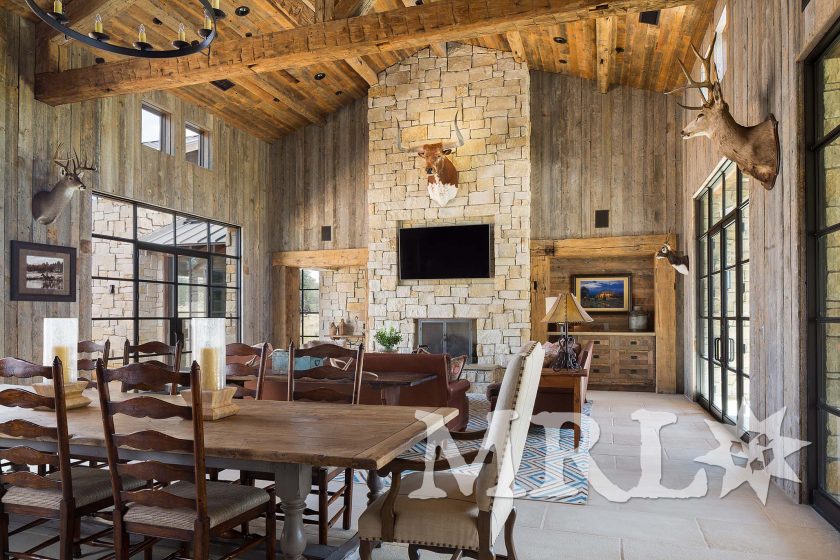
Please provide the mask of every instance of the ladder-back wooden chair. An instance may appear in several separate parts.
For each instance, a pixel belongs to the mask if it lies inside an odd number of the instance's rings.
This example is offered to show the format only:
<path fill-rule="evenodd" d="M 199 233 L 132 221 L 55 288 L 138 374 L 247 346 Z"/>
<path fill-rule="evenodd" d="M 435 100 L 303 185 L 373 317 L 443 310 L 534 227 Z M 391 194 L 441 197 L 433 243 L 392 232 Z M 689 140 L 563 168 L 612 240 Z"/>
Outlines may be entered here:
<path fill-rule="evenodd" d="M 96 388 L 95 375 L 96 361 L 101 358 L 107 367 L 110 356 L 110 339 L 106 339 L 104 343 L 98 343 L 91 340 L 81 341 L 78 343 L 77 350 L 79 355 L 85 354 L 89 356 L 85 358 L 79 358 L 77 364 L 77 369 L 79 373 L 78 379 L 81 381 L 88 381 L 88 388 Z"/>
<path fill-rule="evenodd" d="M 142 363 L 148 363 L 175 372 L 180 371 L 181 367 L 183 342 L 179 339 L 174 346 L 158 341 L 147 342 L 137 345 L 130 345 L 126 339 L 123 355 L 123 366 L 129 365 L 132 358 L 135 363 L 141 363 L 141 358 L 152 358 L 142 360 Z M 137 380 L 135 387 L 123 384 L 122 391 L 126 392 L 133 389 L 138 390 L 146 390 L 141 380 Z M 179 391 L 177 385 L 172 385 L 169 389 L 170 395 L 177 395 Z M 158 357 L 164 359 L 156 359 Z"/>
<path fill-rule="evenodd" d="M 113 505 L 110 475 L 106 470 L 71 465 L 67 417 L 64 401 L 64 386 L 61 362 L 56 358 L 52 366 L 41 366 L 13 358 L 2 358 L 0 362 L 0 376 L 27 379 L 38 377 L 54 380 L 55 398 L 42 396 L 22 388 L 9 388 L 0 392 L 0 405 L 7 408 L 34 409 L 43 410 L 38 422 L 25 418 L 12 418 L 0 423 L 0 433 L 7 437 L 18 437 L 53 443 L 55 450 L 41 451 L 22 445 L 0 450 L 0 457 L 17 466 L 15 472 L 0 474 L 0 557 L 46 558 L 36 552 L 59 542 L 59 560 L 70 560 L 81 553 L 81 544 L 97 545 L 100 538 L 111 532 L 111 527 L 86 537 L 81 538 L 81 517 L 96 513 Z M 27 552 L 15 553 L 10 550 L 10 537 L 43 524 L 51 520 L 58 520 L 58 534 L 33 547 L 27 544 Z M 9 530 L 9 514 L 37 518 L 13 531 Z M 141 482 L 131 479 L 126 484 L 129 489 L 139 488 Z M 45 475 L 34 472 L 45 466 L 54 471 Z"/>
<path fill-rule="evenodd" d="M 420 549 L 449 554 L 454 558 L 463 556 L 485 560 L 494 560 L 502 557 L 494 552 L 494 545 L 503 530 L 508 560 L 516 560 L 513 536 L 516 514 L 513 497 L 515 477 L 521 463 L 540 380 L 544 355 L 543 347 L 530 341 L 511 359 L 504 376 L 498 402 L 487 429 L 471 433 L 451 433 L 454 440 L 482 440 L 480 449 L 463 454 L 461 459 L 467 463 L 481 463 L 478 475 L 458 475 L 469 478 L 458 480 L 451 472 L 452 465 L 447 459 L 439 459 L 428 465 L 423 461 L 397 459 L 378 473 L 383 476 L 392 474 L 392 483 L 388 493 L 377 498 L 361 516 L 358 522 L 361 560 L 370 560 L 376 542 L 409 543 L 409 557 L 418 560 Z M 434 471 L 434 488 L 444 491 L 445 497 L 410 496 L 423 487 L 427 468 Z M 472 483 L 471 493 L 465 493 L 462 489 L 464 483 Z"/>
<path fill-rule="evenodd" d="M 326 343 L 304 349 L 296 349 L 294 344 L 290 344 L 287 389 L 287 400 L 300 401 L 358 404 L 360 397 L 364 351 L 363 345 L 353 349 Z M 329 529 L 341 519 L 343 529 L 349 530 L 352 519 L 353 469 L 313 466 L 312 494 L 318 496 L 318 509 L 308 508 L 304 509 L 304 524 L 318 524 L 319 544 L 327 545 Z M 303 357 L 322 358 L 325 365 L 309 369 L 295 369 L 295 359 Z M 253 484 L 254 480 L 274 480 L 274 475 L 266 473 L 248 473 L 242 472 L 243 484 Z M 339 488 L 330 491 L 329 485 L 343 472 L 344 480 Z M 330 506 L 343 498 L 341 507 L 330 517 Z M 281 512 L 277 517 L 283 519 Z"/>
<path fill-rule="evenodd" d="M 268 342 L 252 346 L 242 343 L 232 343 L 226 345 L 226 376 L 254 376 L 254 389 L 245 386 L 237 386 L 236 398 L 252 398 L 258 401 L 262 393 L 267 367 L 267 362 L 272 349 Z"/>
<path fill-rule="evenodd" d="M 220 536 L 261 516 L 266 516 L 266 536 L 254 535 L 243 530 L 244 543 L 224 558 L 229 558 L 263 543 L 267 560 L 275 560 L 275 519 L 276 507 L 273 492 L 251 487 L 205 480 L 205 453 L 199 366 L 194 362 L 189 374 L 170 371 L 153 364 L 142 362 L 111 370 L 100 363 L 97 368 L 100 404 L 105 431 L 107 452 L 115 501 L 114 528 L 116 559 L 125 560 L 142 550 L 149 558 L 155 544 L 161 539 L 171 539 L 193 544 L 193 559 L 208 559 L 210 539 Z M 181 375 L 189 375 L 193 403 L 184 406 L 149 394 L 112 401 L 109 382 L 116 381 L 132 385 L 143 383 L 164 386 L 168 384 L 182 384 Z M 194 459 L 192 467 L 168 464 L 156 459 L 145 460 L 137 451 L 152 455 L 170 452 L 190 453 Z M 190 440 L 152 429 L 149 425 L 172 425 L 170 420 L 176 418 L 190 424 Z M 125 480 L 130 477 L 164 483 L 136 491 L 125 488 Z M 136 430 L 118 431 L 117 426 L 124 422 L 135 425 Z M 142 540 L 132 546 L 129 539 L 132 534 L 142 536 Z M 129 449 L 135 451 L 131 463 L 126 462 Z M 133 422 L 123 417 L 143 420 Z"/>

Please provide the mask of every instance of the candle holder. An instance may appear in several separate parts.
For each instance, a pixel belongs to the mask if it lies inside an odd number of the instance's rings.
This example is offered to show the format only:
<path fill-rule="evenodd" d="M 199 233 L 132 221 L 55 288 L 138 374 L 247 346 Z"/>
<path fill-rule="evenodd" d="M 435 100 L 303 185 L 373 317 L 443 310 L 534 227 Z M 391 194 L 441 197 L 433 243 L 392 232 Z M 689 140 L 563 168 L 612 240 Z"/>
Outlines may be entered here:
<path fill-rule="evenodd" d="M 175 40 L 171 42 L 172 46 L 178 49 L 183 49 L 188 47 L 192 44 L 190 42 L 179 40 Z"/>
<path fill-rule="evenodd" d="M 190 334 L 192 341 L 193 356 L 199 367 L 201 376 L 200 381 L 204 420 L 217 420 L 237 413 L 240 407 L 232 402 L 236 387 L 226 387 L 225 362 L 225 318 L 193 318 L 191 322 Z M 188 390 L 181 393 L 187 402 L 192 402 L 192 391 Z"/>
<path fill-rule="evenodd" d="M 205 39 L 210 36 L 211 32 L 212 34 L 212 29 L 206 28 L 201 28 L 197 30 L 198 35 Z"/>
<path fill-rule="evenodd" d="M 89 405 L 91 400 L 83 395 L 82 391 L 88 386 L 86 381 L 78 381 L 78 318 L 45 318 L 43 325 L 43 365 L 52 366 L 56 356 L 61 362 L 65 396 L 66 409 L 80 408 Z M 39 383 L 33 384 L 33 388 L 40 396 L 55 397 L 54 379 L 51 383 Z"/>
<path fill-rule="evenodd" d="M 88 33 L 89 37 L 100 42 L 106 42 L 110 40 L 110 36 L 105 33 L 94 31 Z"/>
<path fill-rule="evenodd" d="M 154 47 L 150 44 L 151 43 L 138 41 L 133 43 L 134 48 L 138 50 L 145 51 L 150 51 L 154 49 Z"/>

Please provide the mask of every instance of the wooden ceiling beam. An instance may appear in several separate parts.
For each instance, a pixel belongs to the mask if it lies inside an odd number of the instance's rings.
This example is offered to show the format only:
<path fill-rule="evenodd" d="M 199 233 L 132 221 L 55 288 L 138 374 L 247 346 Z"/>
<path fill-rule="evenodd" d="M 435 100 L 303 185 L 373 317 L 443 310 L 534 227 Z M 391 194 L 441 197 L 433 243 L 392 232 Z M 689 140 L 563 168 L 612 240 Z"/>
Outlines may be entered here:
<path fill-rule="evenodd" d="M 617 21 L 616 17 L 597 18 L 595 35 L 596 47 L 596 73 L 599 92 L 603 94 L 608 93 L 610 86 L 610 80 L 612 69 L 615 64 L 616 51 Z"/>
<path fill-rule="evenodd" d="M 520 63 L 527 63 L 527 58 L 522 37 L 519 31 L 508 31 L 505 35 L 515 60 Z"/>
<path fill-rule="evenodd" d="M 345 60 L 356 73 L 366 81 L 369 85 L 373 86 L 378 84 L 378 74 L 376 70 L 360 57 L 350 57 Z"/>
<path fill-rule="evenodd" d="M 69 27 L 84 34 L 93 30 L 96 16 L 97 14 L 101 16 L 106 27 L 110 19 L 124 12 L 134 4 L 136 0 L 70 0 L 64 6 L 64 13 L 70 18 Z M 54 44 L 61 45 L 68 43 L 70 39 L 44 23 L 39 23 L 39 35 L 49 38 Z"/>
<path fill-rule="evenodd" d="M 172 59 L 131 59 L 71 70 L 37 74 L 35 83 L 36 99 L 52 105 L 64 104 L 115 95 L 173 88 L 243 75 L 304 66 L 388 51 L 419 48 L 434 42 L 469 39 L 516 30 L 528 25 L 545 25 L 602 17 L 634 11 L 662 9 L 690 3 L 694 0 L 617 0 L 607 3 L 602 0 L 445 0 L 440 2 L 304 26 L 243 39 L 215 41 L 210 57 L 196 56 Z"/>
<path fill-rule="evenodd" d="M 305 103 L 292 97 L 282 89 L 275 86 L 265 79 L 257 74 L 253 74 L 252 78 L 257 82 L 258 87 L 266 91 L 285 105 L 292 111 L 303 117 L 311 123 L 320 126 L 324 126 L 325 122 L 325 117 L 309 109 Z"/>

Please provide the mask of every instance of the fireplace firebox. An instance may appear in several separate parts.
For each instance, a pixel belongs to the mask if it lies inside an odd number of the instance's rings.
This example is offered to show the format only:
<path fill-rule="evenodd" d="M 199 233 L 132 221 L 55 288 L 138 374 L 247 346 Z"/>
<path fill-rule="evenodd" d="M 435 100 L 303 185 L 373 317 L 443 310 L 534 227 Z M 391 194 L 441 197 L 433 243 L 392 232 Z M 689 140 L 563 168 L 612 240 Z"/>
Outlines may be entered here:
<path fill-rule="evenodd" d="M 468 355 L 468 363 L 476 362 L 475 349 L 475 321 L 470 319 L 418 319 L 417 334 L 418 345 L 427 347 L 431 353 L 446 353 L 452 356 Z"/>

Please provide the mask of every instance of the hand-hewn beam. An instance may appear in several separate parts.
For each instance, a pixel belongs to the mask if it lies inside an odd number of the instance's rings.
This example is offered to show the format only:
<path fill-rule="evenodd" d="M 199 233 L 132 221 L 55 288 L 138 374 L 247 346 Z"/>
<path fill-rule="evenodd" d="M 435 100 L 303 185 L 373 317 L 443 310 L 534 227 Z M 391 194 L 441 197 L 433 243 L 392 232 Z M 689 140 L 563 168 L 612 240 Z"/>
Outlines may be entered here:
<path fill-rule="evenodd" d="M 368 260 L 368 248 L 343 249 L 332 249 L 301 251 L 293 251 L 275 252 L 272 256 L 272 266 L 285 266 L 303 268 L 334 269 L 358 266 L 367 266 Z"/>
<path fill-rule="evenodd" d="M 86 33 L 93 30 L 97 13 L 102 17 L 106 28 L 110 19 L 122 13 L 136 2 L 133 0 L 73 0 L 66 3 L 64 12 L 70 19 L 68 26 L 81 33 Z M 47 25 L 42 23 L 38 25 L 44 29 L 38 31 L 49 37 L 54 44 L 64 44 L 70 41 L 65 36 Z"/>
<path fill-rule="evenodd" d="M 524 63 L 527 62 L 524 46 L 521 35 L 518 31 L 511 31 L 504 34 L 511 48 L 512 53 L 516 61 L 520 63 Z"/>
<path fill-rule="evenodd" d="M 440 57 L 447 57 L 447 49 L 445 41 L 444 43 L 433 43 L 429 45 L 430 50 L 435 56 Z"/>
<path fill-rule="evenodd" d="M 246 39 L 220 40 L 214 44 L 210 57 L 202 55 L 173 59 L 130 59 L 56 73 L 43 73 L 36 76 L 36 99 L 54 105 L 135 92 L 168 89 L 256 72 L 267 72 L 395 50 L 420 48 L 433 42 L 470 39 L 517 30 L 524 26 L 563 23 L 635 11 L 662 9 L 690 3 L 694 0 L 617 0 L 607 3 L 602 0 L 445 0 L 438 2 L 269 33 Z"/>
<path fill-rule="evenodd" d="M 610 77 L 616 54 L 615 47 L 617 32 L 617 17 L 604 17 L 596 20 L 596 72 L 598 87 L 600 93 L 608 93 L 610 86 Z"/>
<path fill-rule="evenodd" d="M 346 59 L 346 61 L 356 73 L 366 81 L 371 86 L 378 84 L 378 73 L 365 61 L 360 57 L 350 57 Z"/>

